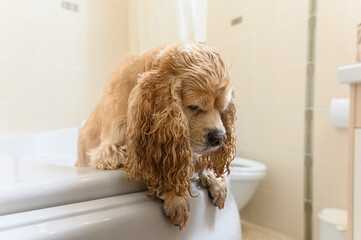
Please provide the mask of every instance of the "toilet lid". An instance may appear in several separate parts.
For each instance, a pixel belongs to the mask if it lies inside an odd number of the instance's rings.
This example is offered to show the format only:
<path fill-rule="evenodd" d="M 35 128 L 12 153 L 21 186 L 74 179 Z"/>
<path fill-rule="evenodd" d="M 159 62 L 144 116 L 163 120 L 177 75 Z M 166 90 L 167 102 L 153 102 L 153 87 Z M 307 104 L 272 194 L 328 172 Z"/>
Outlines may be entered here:
<path fill-rule="evenodd" d="M 249 159 L 237 157 L 231 162 L 231 167 L 237 171 L 258 172 L 261 171 L 263 172 L 266 171 L 267 167 L 263 164 Z"/>

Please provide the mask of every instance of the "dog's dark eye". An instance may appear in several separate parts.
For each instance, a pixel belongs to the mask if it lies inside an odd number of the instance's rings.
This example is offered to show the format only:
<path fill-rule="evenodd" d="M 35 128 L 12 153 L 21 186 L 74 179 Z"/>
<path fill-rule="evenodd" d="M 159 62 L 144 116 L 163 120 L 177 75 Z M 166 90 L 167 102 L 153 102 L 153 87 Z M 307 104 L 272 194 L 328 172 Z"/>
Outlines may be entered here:
<path fill-rule="evenodd" d="M 201 113 L 202 111 L 199 107 L 191 105 L 187 107 L 189 108 L 189 109 L 193 111 L 197 114 Z"/>

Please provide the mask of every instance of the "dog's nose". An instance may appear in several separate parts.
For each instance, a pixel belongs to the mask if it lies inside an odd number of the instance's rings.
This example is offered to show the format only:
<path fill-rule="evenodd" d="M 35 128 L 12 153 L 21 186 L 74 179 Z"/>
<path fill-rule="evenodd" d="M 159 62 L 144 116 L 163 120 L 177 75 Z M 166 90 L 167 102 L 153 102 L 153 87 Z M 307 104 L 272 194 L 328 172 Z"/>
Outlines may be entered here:
<path fill-rule="evenodd" d="M 216 132 L 212 132 L 208 133 L 208 140 L 211 146 L 214 147 L 220 146 L 226 139 L 226 133 L 224 132 L 214 131 Z"/>

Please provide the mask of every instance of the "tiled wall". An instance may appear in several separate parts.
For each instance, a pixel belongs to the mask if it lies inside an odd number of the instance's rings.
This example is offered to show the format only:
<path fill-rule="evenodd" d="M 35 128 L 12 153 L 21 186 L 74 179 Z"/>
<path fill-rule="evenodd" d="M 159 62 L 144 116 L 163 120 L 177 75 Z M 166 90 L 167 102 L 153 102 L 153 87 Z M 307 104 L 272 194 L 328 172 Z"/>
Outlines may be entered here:
<path fill-rule="evenodd" d="M 347 209 L 348 150 L 348 133 L 346 129 L 339 129 L 332 127 L 329 123 L 329 105 L 332 98 L 348 98 L 350 93 L 349 85 L 342 85 L 338 83 L 336 76 L 336 71 L 338 67 L 355 63 L 356 53 L 356 39 L 357 25 L 361 23 L 361 1 L 357 0 L 317 0 L 316 52 L 315 73 L 315 93 L 314 116 L 314 139 L 313 192 L 314 198 L 313 205 L 314 239 L 318 240 L 318 221 L 317 214 L 323 208 L 333 207 Z"/>
<path fill-rule="evenodd" d="M 128 1 L 109 0 L 105 1 L 91 0 L 73 0 L 69 1 L 78 5 L 78 12 L 62 9 L 62 0 L 40 0 L 36 1 L 20 0 L 0 0 L 0 133 L 17 133 L 42 131 L 79 125 L 89 114 L 91 110 L 100 99 L 108 77 L 115 67 L 117 63 L 128 51 Z"/>
<path fill-rule="evenodd" d="M 309 1 L 264 0 L 252 1 L 229 0 L 225 1 L 210 0 L 208 16 L 208 41 L 220 49 L 231 68 L 234 85 L 237 91 L 238 115 L 237 131 L 238 139 L 238 154 L 265 163 L 268 167 L 267 176 L 261 184 L 252 201 L 241 213 L 244 220 L 268 227 L 301 239 L 303 235 L 303 174 L 304 122 L 306 75 L 306 59 L 308 48 L 308 28 Z M 313 145 L 313 230 L 314 239 L 318 239 L 318 221 L 317 214 L 323 207 L 347 208 L 347 177 L 348 137 L 347 130 L 332 127 L 329 122 L 329 105 L 332 98 L 347 98 L 349 94 L 349 87 L 340 85 L 336 78 L 336 71 L 339 66 L 355 63 L 356 35 L 356 27 L 361 21 L 361 0 L 317 0 L 315 59 Z M 230 27 L 231 19 L 242 16 L 242 24 Z"/>
<path fill-rule="evenodd" d="M 216 46 L 230 65 L 234 86 L 237 92 L 238 120 L 236 128 L 238 140 L 238 155 L 265 163 L 268 167 L 266 177 L 261 183 L 254 197 L 241 213 L 242 219 L 285 233 L 301 240 L 303 233 L 303 169 L 305 82 L 307 43 L 308 1 L 266 0 L 239 1 L 233 0 L 222 1 L 210 0 L 208 16 L 208 41 Z M 242 15 L 242 24 L 230 26 L 231 20 Z"/>

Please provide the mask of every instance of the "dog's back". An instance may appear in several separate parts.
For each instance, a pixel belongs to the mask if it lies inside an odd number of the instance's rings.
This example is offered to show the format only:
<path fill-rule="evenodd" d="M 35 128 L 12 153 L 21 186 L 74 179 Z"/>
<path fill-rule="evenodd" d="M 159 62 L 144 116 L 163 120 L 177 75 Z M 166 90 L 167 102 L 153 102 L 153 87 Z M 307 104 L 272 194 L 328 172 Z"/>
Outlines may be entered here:
<path fill-rule="evenodd" d="M 121 144 L 125 144 L 124 140 L 126 128 L 126 119 L 129 94 L 136 84 L 139 74 L 151 70 L 153 66 L 155 57 L 158 53 L 167 46 L 166 44 L 154 49 L 153 49 L 141 55 L 133 54 L 128 56 L 116 69 L 110 78 L 106 86 L 104 94 L 101 100 L 93 110 L 80 132 L 78 140 L 78 159 L 75 166 L 89 166 L 90 161 L 89 152 L 93 149 L 97 148 L 101 143 L 105 143 L 114 139 Z M 117 130 L 115 133 L 113 129 L 122 129 L 122 131 Z"/>

